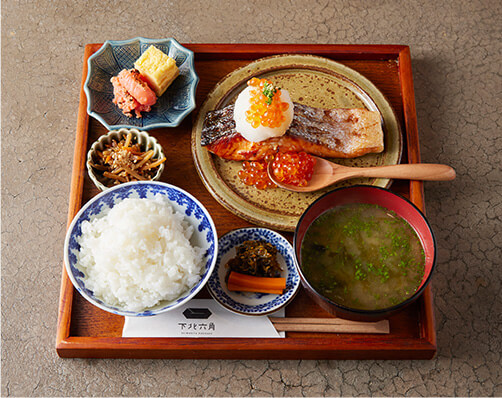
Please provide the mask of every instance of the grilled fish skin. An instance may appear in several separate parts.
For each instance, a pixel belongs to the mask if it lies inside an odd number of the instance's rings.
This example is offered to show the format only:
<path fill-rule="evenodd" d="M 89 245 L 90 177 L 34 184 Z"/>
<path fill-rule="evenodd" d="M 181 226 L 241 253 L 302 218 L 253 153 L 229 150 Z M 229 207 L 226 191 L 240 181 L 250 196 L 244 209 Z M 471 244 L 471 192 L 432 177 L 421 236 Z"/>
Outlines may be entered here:
<path fill-rule="evenodd" d="M 251 142 L 243 138 L 235 129 L 235 123 L 233 119 L 233 105 L 210 112 L 206 115 L 202 131 L 201 143 L 211 152 L 220 157 L 231 160 L 260 160 L 278 151 L 284 152 L 291 151 L 304 151 L 318 156 L 338 158 L 354 158 L 370 153 L 378 153 L 383 151 L 384 147 L 381 120 L 379 112 L 371 111 L 364 109 L 327 109 L 315 108 L 294 102 L 294 117 L 291 125 L 285 135 L 268 139 L 260 142 Z"/>

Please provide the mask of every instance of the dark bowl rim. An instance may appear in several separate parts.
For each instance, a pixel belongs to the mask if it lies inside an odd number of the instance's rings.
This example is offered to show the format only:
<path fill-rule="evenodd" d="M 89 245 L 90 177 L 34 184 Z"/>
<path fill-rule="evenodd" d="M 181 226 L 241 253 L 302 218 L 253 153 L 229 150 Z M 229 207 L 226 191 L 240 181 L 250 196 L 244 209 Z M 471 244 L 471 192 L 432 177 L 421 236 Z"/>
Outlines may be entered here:
<path fill-rule="evenodd" d="M 323 300 L 344 312 L 365 316 L 376 316 L 394 312 L 403 308 L 415 301 L 423 292 L 430 282 L 433 273 L 436 266 L 437 252 L 437 248 L 435 236 L 430 224 L 422 211 L 408 199 L 401 195 L 382 187 L 360 184 L 350 186 L 337 188 L 322 195 L 309 205 L 300 217 L 294 232 L 293 243 L 293 247 L 299 274 L 303 282 L 307 285 L 310 290 Z M 352 189 L 357 188 L 365 188 L 383 190 L 410 204 L 415 209 L 425 222 L 432 238 L 433 248 L 433 258 L 431 268 L 427 278 L 420 288 L 414 294 L 404 301 L 394 306 L 375 310 L 364 310 L 347 307 L 337 303 L 320 294 L 317 290 L 313 288 L 304 275 L 301 268 L 300 256 L 296 249 L 298 232 L 300 226 L 307 213 L 321 200 L 325 197 L 339 191 Z"/>

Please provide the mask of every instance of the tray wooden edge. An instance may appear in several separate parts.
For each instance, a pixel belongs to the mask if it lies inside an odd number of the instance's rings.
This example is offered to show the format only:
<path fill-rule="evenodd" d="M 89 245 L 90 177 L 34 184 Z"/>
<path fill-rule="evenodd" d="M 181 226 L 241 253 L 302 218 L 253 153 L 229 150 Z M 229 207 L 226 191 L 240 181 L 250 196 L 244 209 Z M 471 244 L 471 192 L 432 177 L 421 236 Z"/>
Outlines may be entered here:
<path fill-rule="evenodd" d="M 430 359 L 434 357 L 436 351 L 433 345 L 424 340 L 418 340 L 412 343 L 405 339 L 397 342 L 393 339 L 368 347 L 364 340 L 348 345 L 341 342 L 328 345 L 325 340 L 330 340 L 320 338 L 316 344 L 312 344 L 312 339 L 304 338 L 297 338 L 292 341 L 283 341 L 278 347 L 276 339 L 260 339 L 260 344 L 250 343 L 249 339 L 231 339 L 215 338 L 203 346 L 191 339 L 183 338 L 150 338 L 146 341 L 141 338 L 124 338 L 116 337 L 106 338 L 70 337 L 59 344 L 58 349 L 58 356 L 65 358 L 129 358 L 144 359 L 153 358 L 176 359 L 319 359 L 368 359 L 368 351 L 373 359 Z"/>
<path fill-rule="evenodd" d="M 67 226 L 68 228 L 73 218 L 79 210 L 81 206 L 85 174 L 85 152 L 87 144 L 88 120 L 86 96 L 84 90 L 84 85 L 87 75 L 88 66 L 87 61 L 89 57 L 94 51 L 93 46 L 86 46 L 84 52 L 84 62 L 80 92 L 77 126 L 75 142 L 69 204 Z M 63 262 L 61 287 L 60 290 L 60 300 L 58 314 L 57 328 L 56 347 L 59 347 L 70 335 L 70 329 L 72 305 L 74 290 L 73 286 L 66 272 L 65 265 Z"/>
<path fill-rule="evenodd" d="M 320 53 L 334 55 L 338 54 L 343 55 L 345 59 L 349 59 L 353 60 L 362 59 L 384 60 L 390 58 L 397 58 L 401 52 L 410 48 L 406 45 L 392 44 L 383 45 L 363 44 L 301 44 L 279 43 L 268 44 L 264 43 L 241 43 L 237 44 L 229 43 L 182 43 L 183 46 L 194 52 L 196 60 L 233 59 L 255 59 L 280 53 L 295 53 L 299 54 Z M 86 49 L 89 48 L 92 54 L 101 47 L 104 43 L 92 43 L 86 45 Z"/>
<path fill-rule="evenodd" d="M 398 59 L 399 65 L 399 76 L 403 94 L 402 96 L 405 127 L 407 137 L 407 150 L 409 163 L 420 163 L 421 159 L 415 101 L 410 48 L 407 46 L 400 51 Z M 437 343 L 436 328 L 431 285 L 429 284 L 422 295 L 421 318 L 421 337 L 434 347 L 435 352 L 437 349 Z M 425 208 L 423 182 L 410 180 L 410 200 L 420 209 L 425 213 Z"/>
<path fill-rule="evenodd" d="M 425 290 L 420 301 L 420 338 L 415 340 L 404 339 L 397 343 L 370 346 L 364 345 L 339 346 L 322 344 L 313 348 L 309 339 L 295 339 L 294 343 L 281 344 L 280 348 L 273 344 L 269 347 L 267 342 L 262 339 L 259 348 L 252 344 L 246 349 L 238 347 L 240 339 L 211 339 L 212 343 L 203 348 L 197 345 L 191 350 L 185 341 L 194 339 L 175 339 L 178 345 L 166 344 L 167 339 L 149 339 L 147 344 L 141 339 L 86 337 L 70 337 L 71 312 L 74 289 L 63 265 L 57 326 L 56 350 L 59 357 L 104 358 L 170 358 L 233 359 L 237 356 L 230 353 L 238 352 L 237 358 L 248 359 L 368 359 L 367 352 L 371 352 L 374 359 L 432 359 L 437 350 L 435 321 L 432 294 L 430 284 Z M 215 52 L 226 55 L 226 59 L 249 59 L 281 52 L 309 53 L 318 52 L 333 55 L 351 53 L 347 59 L 385 59 L 393 56 L 399 60 L 399 77 L 402 90 L 403 108 L 409 163 L 420 163 L 419 141 L 411 63 L 411 53 L 408 45 L 370 45 L 278 44 L 211 44 L 182 44 L 197 54 L 206 56 L 209 61 Z M 76 139 L 75 144 L 67 226 L 81 207 L 85 170 L 85 150 L 87 143 L 88 119 L 85 93 L 83 89 L 87 73 L 87 60 L 102 44 L 97 43 L 85 45 Z M 420 209 L 424 210 L 423 182 L 410 181 L 410 198 Z"/>

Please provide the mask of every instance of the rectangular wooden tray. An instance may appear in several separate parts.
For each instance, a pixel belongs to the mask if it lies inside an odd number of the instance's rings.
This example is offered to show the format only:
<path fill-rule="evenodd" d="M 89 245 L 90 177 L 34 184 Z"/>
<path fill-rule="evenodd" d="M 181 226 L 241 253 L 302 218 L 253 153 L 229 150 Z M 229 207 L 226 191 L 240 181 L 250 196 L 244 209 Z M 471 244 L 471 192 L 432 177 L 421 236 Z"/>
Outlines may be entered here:
<path fill-rule="evenodd" d="M 56 344 L 57 354 L 62 357 L 163 358 L 322 359 L 430 359 L 436 353 L 436 337 L 432 295 L 429 286 L 420 299 L 399 314 L 390 318 L 390 335 L 309 333 L 291 332 L 283 339 L 201 338 L 121 338 L 124 318 L 103 311 L 89 303 L 75 291 L 63 267 Z M 404 150 L 402 162 L 418 163 L 420 158 L 410 54 L 409 47 L 398 45 L 311 45 L 267 44 L 186 44 L 195 54 L 195 67 L 200 79 L 197 91 L 197 104 L 201 104 L 212 87 L 229 72 L 258 58 L 281 53 L 298 53 L 313 54 L 333 59 L 356 70 L 371 80 L 390 101 L 398 117 L 404 136 Z M 152 132 L 164 148 L 169 162 L 161 179 L 180 187 L 195 195 L 212 214 L 220 236 L 232 229 L 251 225 L 219 205 L 204 187 L 193 164 L 190 146 L 192 117 L 188 117 L 178 128 L 160 129 Z M 100 123 L 87 115 L 85 94 L 81 88 L 68 219 L 68 225 L 82 205 L 99 192 L 86 175 L 85 159 L 88 148 L 106 130 Z M 301 291 L 286 309 L 286 317 L 330 317 Z M 407 197 L 420 208 L 424 209 L 423 184 L 415 181 L 395 181 L 390 189 Z M 82 86 L 87 74 L 87 60 L 102 44 L 90 44 L 85 47 Z M 207 291 L 201 291 L 199 298 L 209 297 Z"/>

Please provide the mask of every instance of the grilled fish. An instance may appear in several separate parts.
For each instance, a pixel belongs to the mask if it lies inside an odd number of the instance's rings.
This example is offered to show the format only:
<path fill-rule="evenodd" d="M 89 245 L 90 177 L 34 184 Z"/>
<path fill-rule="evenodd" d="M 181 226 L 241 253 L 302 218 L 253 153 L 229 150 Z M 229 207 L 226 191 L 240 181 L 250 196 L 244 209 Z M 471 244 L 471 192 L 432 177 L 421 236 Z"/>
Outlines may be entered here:
<path fill-rule="evenodd" d="M 205 118 L 202 131 L 201 143 L 211 152 L 220 157 L 231 160 L 260 160 L 275 152 L 302 151 L 323 157 L 350 158 L 358 157 L 370 153 L 378 153 L 384 150 L 380 113 L 363 109 L 327 109 L 315 108 L 300 104 L 294 102 L 294 117 L 291 125 L 284 136 L 271 138 L 260 142 L 251 142 L 243 138 L 235 129 L 235 123 L 233 119 L 234 106 L 230 105 L 222 109 L 209 112 Z"/>

